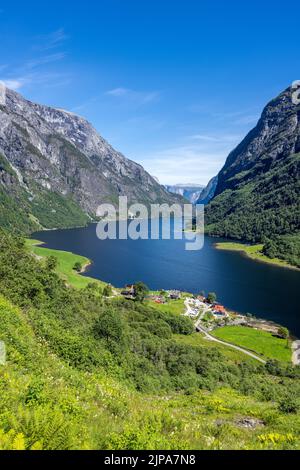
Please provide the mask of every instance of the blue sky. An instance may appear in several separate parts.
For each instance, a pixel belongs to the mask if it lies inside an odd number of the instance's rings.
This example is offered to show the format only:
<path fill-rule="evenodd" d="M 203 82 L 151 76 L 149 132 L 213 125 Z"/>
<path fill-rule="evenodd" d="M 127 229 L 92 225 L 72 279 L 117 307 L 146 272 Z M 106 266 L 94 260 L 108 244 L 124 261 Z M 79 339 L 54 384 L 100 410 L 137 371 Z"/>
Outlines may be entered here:
<path fill-rule="evenodd" d="M 86 117 L 109 142 L 128 157 L 140 163 L 163 183 L 206 183 L 222 166 L 228 153 L 255 124 L 265 104 L 300 76 L 299 31 L 300 1 L 268 1 L 146 0 L 107 0 L 78 2 L 64 1 L 19 1 L 9 2 L 0 2 L 0 80 L 32 100 L 70 110 Z"/>

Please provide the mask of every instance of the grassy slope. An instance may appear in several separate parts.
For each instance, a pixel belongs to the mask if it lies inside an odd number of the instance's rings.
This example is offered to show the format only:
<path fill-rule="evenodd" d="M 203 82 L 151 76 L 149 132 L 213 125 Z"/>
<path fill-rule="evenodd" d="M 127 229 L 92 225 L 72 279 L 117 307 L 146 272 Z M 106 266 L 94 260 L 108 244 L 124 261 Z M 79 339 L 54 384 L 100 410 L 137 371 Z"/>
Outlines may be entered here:
<path fill-rule="evenodd" d="M 180 300 L 175 300 L 167 301 L 167 303 L 163 304 L 159 304 L 149 300 L 148 304 L 153 308 L 162 312 L 168 313 L 168 312 L 180 315 L 180 314 L 184 313 L 185 309 L 184 303 L 184 299 L 178 299 Z"/>
<path fill-rule="evenodd" d="M 271 333 L 246 327 L 236 326 L 230 326 L 221 328 L 214 331 L 214 336 L 222 340 L 230 342 L 239 346 L 244 347 L 257 353 L 268 359 L 276 359 L 280 361 L 289 362 L 291 361 L 291 349 L 287 344 L 287 340 L 281 339 L 274 336 Z"/>
<path fill-rule="evenodd" d="M 226 346 L 211 341 L 207 339 L 200 333 L 196 333 L 187 336 L 179 335 L 174 335 L 175 342 L 182 344 L 195 347 L 216 348 L 229 359 L 236 363 L 243 362 L 251 363 L 257 366 L 257 361 L 249 356 L 243 354 L 236 350 Z"/>
<path fill-rule="evenodd" d="M 273 337 L 268 333 L 258 331 L 244 328 L 245 332 L 243 337 L 239 336 L 240 327 L 227 327 L 216 331 L 215 336 L 256 352 L 266 357 L 290 362 L 291 350 L 284 347 L 282 340 Z M 72 269 L 76 262 L 80 262 L 84 266 L 88 266 L 90 262 L 86 257 L 67 252 L 49 249 L 39 246 L 40 242 L 36 240 L 29 239 L 25 242 L 38 257 L 55 256 L 58 260 L 57 272 L 67 283 L 67 284 L 79 289 L 84 288 L 91 282 L 96 282 L 103 287 L 104 283 L 93 278 L 83 276 Z M 216 347 L 228 357 L 237 361 L 246 360 L 253 360 L 240 354 L 239 352 L 218 344 L 213 344 L 204 339 L 201 334 L 197 334 L 189 336 L 175 335 L 175 340 L 184 344 L 195 346 Z M 184 312 L 184 298 L 180 298 L 182 299 L 169 301 L 165 304 L 158 304 L 152 301 L 148 301 L 147 304 L 160 312 L 171 313 L 179 315 Z M 232 333 L 233 337 L 223 331 L 230 328 L 237 328 L 237 334 Z M 252 339 L 253 335 L 258 341 L 258 345 Z M 244 336 L 248 336 L 245 340 Z"/>
<path fill-rule="evenodd" d="M 262 253 L 263 246 L 262 244 L 250 245 L 246 245 L 241 243 L 229 242 L 225 242 L 223 243 L 216 243 L 215 246 L 218 249 L 232 251 L 237 251 L 245 253 L 249 257 L 254 260 L 276 265 L 278 266 L 287 267 L 294 269 L 298 269 L 285 261 L 281 259 L 277 258 L 270 258 Z"/>
<path fill-rule="evenodd" d="M 86 267 L 91 263 L 89 259 L 79 255 L 68 252 L 57 250 L 49 249 L 37 245 L 43 245 L 40 241 L 28 239 L 26 241 L 27 246 L 32 250 L 34 254 L 40 257 L 47 257 L 52 256 L 56 257 L 58 261 L 57 272 L 68 284 L 76 288 L 85 288 L 89 283 L 94 282 L 98 283 L 101 286 L 106 285 L 102 282 L 93 278 L 83 276 L 76 272 L 73 268 L 75 263 L 78 262 L 84 267 Z"/>
<path fill-rule="evenodd" d="M 283 449 L 298 448 L 299 416 L 281 414 L 273 402 L 261 402 L 252 397 L 244 396 L 227 388 L 218 389 L 215 393 L 200 390 L 192 394 L 171 393 L 166 396 L 145 395 L 131 390 L 120 382 L 109 378 L 102 369 L 96 373 L 87 373 L 73 368 L 53 354 L 46 342 L 41 342 L 24 313 L 0 296 L 0 336 L 7 346 L 7 366 L 0 366 L 0 449 L 59 449 L 63 448 L 122 449 L 252 449 L 259 448 Z M 254 429 L 241 428 L 238 421 L 246 415 L 264 421 L 265 425 Z M 216 429 L 216 419 L 220 424 Z"/>

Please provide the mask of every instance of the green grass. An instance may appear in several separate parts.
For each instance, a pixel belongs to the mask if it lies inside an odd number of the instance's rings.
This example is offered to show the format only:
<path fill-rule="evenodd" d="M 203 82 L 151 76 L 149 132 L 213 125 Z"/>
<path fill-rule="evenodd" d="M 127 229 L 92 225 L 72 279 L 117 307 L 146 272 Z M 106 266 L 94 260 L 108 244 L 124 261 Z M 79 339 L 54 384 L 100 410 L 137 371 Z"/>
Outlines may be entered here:
<path fill-rule="evenodd" d="M 46 449 L 51 450 L 79 449 L 130 450 L 166 450 L 287 449 L 299 449 L 300 413 L 286 413 L 279 405 L 288 393 L 299 395 L 299 383 L 296 367 L 294 376 L 277 375 L 272 375 L 260 364 L 240 367 L 237 363 L 243 359 L 239 352 L 226 350 L 227 359 L 223 357 L 222 345 L 213 345 L 199 334 L 188 336 L 174 335 L 169 339 L 158 338 L 147 325 L 154 327 L 158 317 L 150 308 L 131 302 L 119 302 L 119 309 L 124 321 L 125 354 L 117 349 L 108 349 L 100 338 L 95 338 L 94 327 L 102 315 L 112 310 L 114 299 L 103 302 L 88 292 L 65 288 L 54 274 L 43 268 L 44 260 L 37 261 L 21 248 L 21 243 L 7 240 L 6 244 L 2 241 L 0 253 L 1 288 L 0 299 L 0 339 L 6 344 L 6 365 L 0 365 L 0 450 Z M 38 247 L 31 239 L 26 245 L 39 256 L 53 255 L 64 259 L 63 253 Z M 173 367 L 172 382 L 161 383 L 161 375 L 166 376 L 166 361 Z M 246 416 L 259 420 L 257 427 L 249 429 L 240 424 Z M 200 383 L 193 386 L 191 363 L 197 367 Z M 72 262 L 85 259 L 73 254 Z M 143 380 L 135 382 L 138 373 Z M 38 292 L 34 299 L 30 301 L 33 292 Z M 132 355 L 131 350 L 141 351 Z M 243 362 L 252 359 L 244 357 Z M 197 346 L 203 351 L 195 351 Z"/>
<path fill-rule="evenodd" d="M 244 450 L 261 449 L 287 450 L 299 448 L 299 415 L 283 415 L 273 401 L 259 401 L 255 397 L 247 396 L 227 387 L 221 387 L 214 391 L 200 390 L 188 394 L 171 392 L 163 397 L 156 394 L 144 394 L 128 388 L 125 384 L 106 375 L 103 370 L 87 374 L 83 371 L 77 370 L 52 353 L 48 343 L 40 341 L 26 315 L 0 295 L 0 335 L 7 344 L 7 366 L 0 368 L 0 402 L 5 412 L 0 414 L 0 450 L 49 449 L 96 449 L 136 450 L 143 449 Z M 238 423 L 243 418 L 249 416 L 263 421 L 265 425 L 252 429 L 242 428 Z M 52 424 L 56 432 L 49 433 Z M 194 336 L 196 343 L 201 335 Z M 28 405 L 23 404 L 26 398 Z"/>
<path fill-rule="evenodd" d="M 270 333 L 265 331 L 253 329 L 248 327 L 234 326 L 229 326 L 214 330 L 213 335 L 217 338 L 238 345 L 254 352 L 262 356 L 267 359 L 274 359 L 285 362 L 291 362 L 291 349 L 286 340 L 274 336 Z"/>
<path fill-rule="evenodd" d="M 229 242 L 225 242 L 223 243 L 216 243 L 215 246 L 218 249 L 232 251 L 236 251 L 243 252 L 247 256 L 254 260 L 263 262 L 279 266 L 286 267 L 294 269 L 298 269 L 296 267 L 291 265 L 287 262 L 281 259 L 277 258 L 270 258 L 262 253 L 263 248 L 263 244 L 250 245 L 246 245 L 241 243 Z"/>
<path fill-rule="evenodd" d="M 91 263 L 89 259 L 85 257 L 69 252 L 62 251 L 45 248 L 38 245 L 43 245 L 40 241 L 31 239 L 27 239 L 26 243 L 33 253 L 39 257 L 48 257 L 52 256 L 56 257 L 58 261 L 58 265 L 56 271 L 66 282 L 69 285 L 79 289 L 85 288 L 89 283 L 94 282 L 98 283 L 102 287 L 106 284 L 96 279 L 84 276 L 76 272 L 73 268 L 75 263 L 78 262 L 84 267 L 86 267 Z"/>
<path fill-rule="evenodd" d="M 236 363 L 246 362 L 250 362 L 256 365 L 257 361 L 249 356 L 246 355 L 236 350 L 221 344 L 209 340 L 205 338 L 203 334 L 199 333 L 193 333 L 195 334 L 185 336 L 181 335 L 174 335 L 175 341 L 182 345 L 197 347 L 214 348 L 218 350 L 228 358 Z"/>
<path fill-rule="evenodd" d="M 172 313 L 180 315 L 181 314 L 185 312 L 184 299 L 182 298 L 178 300 L 168 300 L 167 303 L 163 304 L 158 304 L 151 300 L 147 302 L 148 305 L 162 312 L 167 313 L 169 312 Z"/>

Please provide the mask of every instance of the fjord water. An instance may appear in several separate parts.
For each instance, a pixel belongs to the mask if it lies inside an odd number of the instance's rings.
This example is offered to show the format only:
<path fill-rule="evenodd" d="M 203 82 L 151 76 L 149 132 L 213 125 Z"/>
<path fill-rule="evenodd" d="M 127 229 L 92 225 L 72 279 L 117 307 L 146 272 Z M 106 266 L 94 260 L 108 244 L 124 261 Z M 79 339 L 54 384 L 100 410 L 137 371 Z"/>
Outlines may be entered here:
<path fill-rule="evenodd" d="M 92 264 L 85 274 L 102 280 L 122 288 L 125 284 L 143 280 L 152 290 L 165 289 L 178 289 L 196 294 L 201 291 L 217 293 L 218 300 L 227 307 L 239 312 L 247 313 L 279 323 L 289 328 L 294 335 L 300 338 L 300 271 L 294 270 L 254 261 L 236 252 L 217 250 L 213 245 L 222 240 L 205 236 L 204 248 L 199 251 L 185 251 L 185 240 L 110 240 L 100 241 L 96 235 L 96 225 L 92 224 L 85 228 L 37 232 L 33 237 L 46 243 L 48 248 L 74 252 L 92 260 Z"/>

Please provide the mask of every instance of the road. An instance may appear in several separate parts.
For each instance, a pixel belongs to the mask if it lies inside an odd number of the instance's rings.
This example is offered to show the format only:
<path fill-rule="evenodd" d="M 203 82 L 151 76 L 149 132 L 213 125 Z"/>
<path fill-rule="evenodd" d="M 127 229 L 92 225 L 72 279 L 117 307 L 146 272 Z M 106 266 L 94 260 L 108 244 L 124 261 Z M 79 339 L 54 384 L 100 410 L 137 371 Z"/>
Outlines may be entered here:
<path fill-rule="evenodd" d="M 205 328 L 203 328 L 201 324 L 201 320 L 204 315 L 209 309 L 208 309 L 204 311 L 203 312 L 199 319 L 196 321 L 195 326 L 196 330 L 202 332 L 208 340 L 216 342 L 239 351 L 247 355 L 264 364 L 266 363 L 266 361 L 262 359 L 262 358 L 251 352 L 243 348 L 233 344 L 220 340 L 216 338 L 210 334 L 208 332 Z M 192 309 L 191 307 L 188 299 L 186 299 L 185 303 L 186 311 L 186 315 L 188 315 L 192 318 Z M 299 362 L 300 360 L 300 349 L 298 350 L 299 356 Z M 300 347 L 300 341 L 299 343 L 299 349 Z"/>
<path fill-rule="evenodd" d="M 190 304 L 190 299 L 186 299 L 184 303 L 186 310 L 185 315 L 189 316 L 189 317 L 193 318 L 193 310 Z M 200 316 L 199 319 L 202 319 L 206 313 L 211 311 L 209 307 L 207 305 L 203 304 L 203 308 L 204 307 Z"/>
<path fill-rule="evenodd" d="M 196 330 L 202 332 L 205 336 L 207 339 L 232 348 L 237 350 L 251 357 L 264 364 L 267 362 L 260 357 L 249 351 L 245 349 L 227 342 L 218 339 L 211 335 L 201 326 L 200 321 L 199 319 L 195 324 L 195 326 Z"/>

